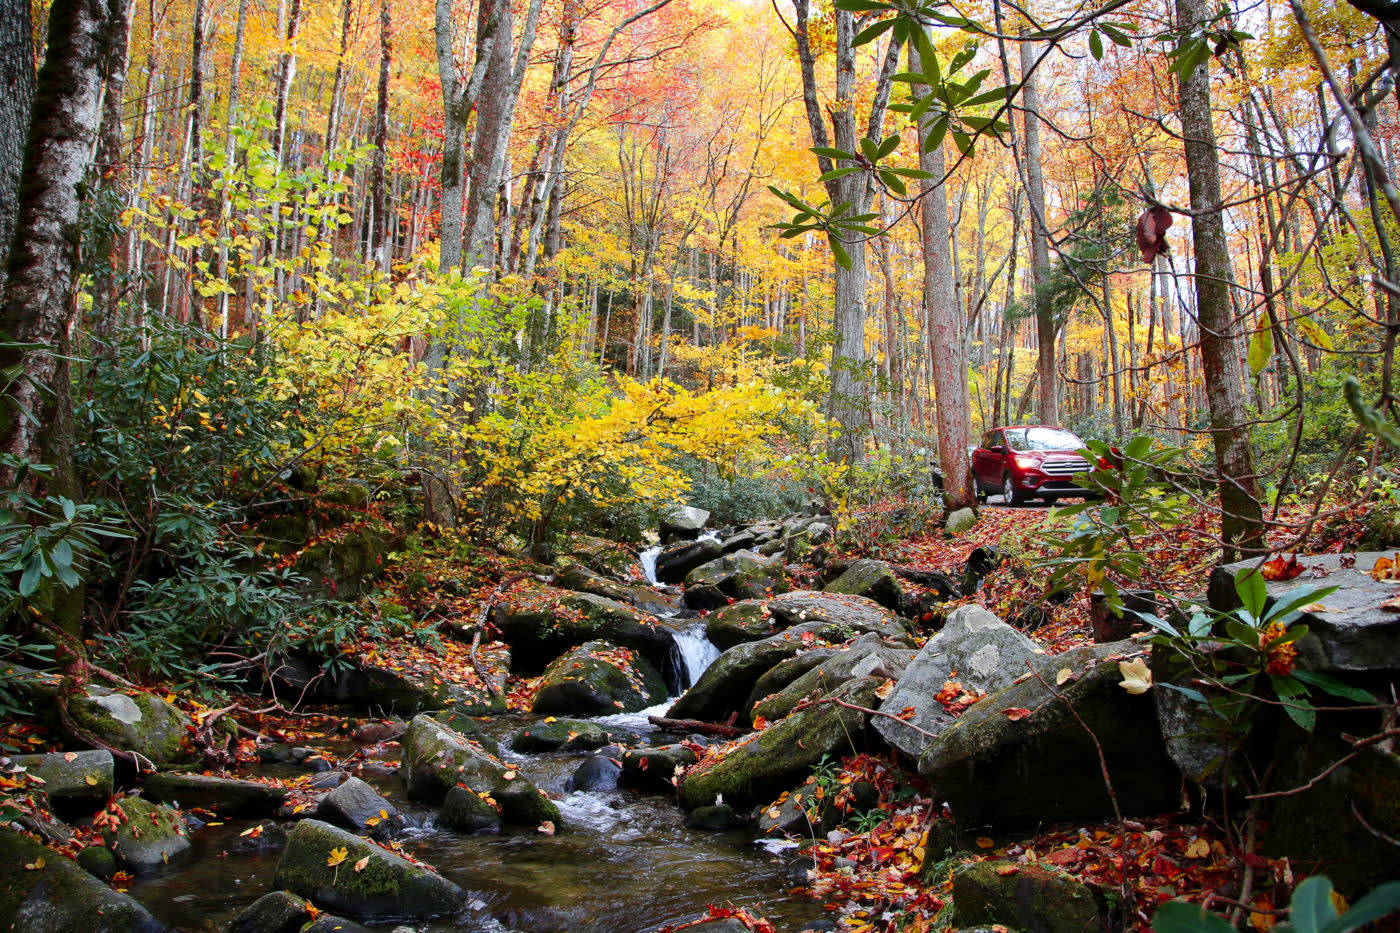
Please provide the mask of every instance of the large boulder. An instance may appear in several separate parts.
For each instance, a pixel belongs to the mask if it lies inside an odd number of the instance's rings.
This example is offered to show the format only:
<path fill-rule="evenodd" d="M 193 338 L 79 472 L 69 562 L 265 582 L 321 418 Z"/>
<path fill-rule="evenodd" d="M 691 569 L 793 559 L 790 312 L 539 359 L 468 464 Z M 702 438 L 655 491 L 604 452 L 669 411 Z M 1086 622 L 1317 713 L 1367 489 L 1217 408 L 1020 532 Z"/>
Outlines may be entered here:
<path fill-rule="evenodd" d="M 521 825 L 536 826 L 546 821 L 559 822 L 559 810 L 532 782 L 488 753 L 477 743 L 421 714 L 413 720 L 402 738 L 402 773 L 409 798 L 439 804 L 453 787 L 461 786 L 478 794 L 486 794 L 497 802 L 505 819 Z"/>
<path fill-rule="evenodd" d="M 864 733 L 866 714 L 842 705 L 820 704 L 802 710 L 728 748 L 723 756 L 707 760 L 686 773 L 678 793 L 681 804 L 689 809 L 712 804 L 722 795 L 723 801 L 739 809 L 772 801 L 780 792 L 801 782 L 824 755 L 836 758 L 853 750 L 853 742 Z M 870 708 L 882 679 L 871 677 L 850 681 L 831 696 L 860 707 Z"/>
<path fill-rule="evenodd" d="M 694 541 L 681 542 L 666 547 L 656 557 L 656 578 L 663 583 L 681 583 L 692 570 L 721 556 L 724 552 L 723 544 L 711 537 Z"/>
<path fill-rule="evenodd" d="M 120 692 L 89 683 L 68 700 L 68 711 L 74 723 L 116 748 L 133 752 L 159 767 L 183 764 L 193 759 L 194 753 L 190 740 L 194 727 L 188 716 L 161 697 L 144 691 Z"/>
<path fill-rule="evenodd" d="M 660 516 L 659 533 L 662 544 L 668 544 L 681 540 L 693 540 L 697 538 L 710 518 L 710 512 L 691 506 L 674 506 L 663 511 Z"/>
<path fill-rule="evenodd" d="M 673 597 L 651 586 L 620 583 L 578 565 L 568 565 L 556 575 L 553 582 L 555 586 L 572 591 L 589 593 L 633 606 L 644 612 L 656 614 L 673 613 L 679 609 L 678 601 Z"/>
<path fill-rule="evenodd" d="M 367 833 L 376 838 L 390 838 L 405 826 L 404 818 L 393 804 L 379 794 L 367 783 L 357 777 L 350 777 L 320 800 L 317 812 L 317 817 L 359 833 Z"/>
<path fill-rule="evenodd" d="M 1100 918 L 1100 907 L 1091 889 L 1075 880 L 1034 865 L 1022 865 L 1012 862 L 974 862 L 955 869 L 952 880 L 955 922 L 965 928 L 997 924 L 1038 933 L 1098 933 L 1106 928 Z"/>
<path fill-rule="evenodd" d="M 1318 602 L 1326 608 L 1304 611 L 1298 623 L 1308 627 L 1308 634 L 1297 642 L 1300 666 L 1313 671 L 1393 674 L 1400 670 L 1400 614 L 1381 607 L 1396 594 L 1394 581 L 1373 579 L 1369 572 L 1380 558 L 1394 558 L 1390 552 L 1363 552 L 1350 555 L 1315 555 L 1302 558 L 1301 562 L 1316 574 L 1324 574 L 1326 579 L 1316 585 L 1337 586 L 1338 590 Z M 1235 589 L 1235 573 L 1259 565 L 1257 560 L 1218 566 L 1211 571 L 1208 594 L 1211 607 L 1222 612 L 1232 611 L 1242 605 Z M 1270 603 L 1305 581 L 1300 578 L 1266 583 Z"/>
<path fill-rule="evenodd" d="M 122 864 L 134 874 L 149 874 L 160 870 L 171 860 L 189 851 L 191 846 L 183 819 L 178 811 L 134 797 L 119 799 L 118 804 L 125 818 L 116 830 L 104 833 L 105 844 L 114 850 Z"/>
<path fill-rule="evenodd" d="M 224 816 L 239 815 L 262 815 L 275 813 L 287 799 L 287 791 L 280 786 L 251 781 L 217 777 L 201 774 L 166 772 L 147 775 L 142 784 L 144 798 L 160 803 L 174 804 L 184 808 L 197 808 L 215 811 Z"/>
<path fill-rule="evenodd" d="M 741 643 L 758 640 L 773 634 L 775 630 L 771 614 L 765 602 L 758 600 L 744 600 L 717 610 L 706 619 L 705 629 L 708 640 L 722 651 Z"/>
<path fill-rule="evenodd" d="M 846 638 L 871 631 L 892 640 L 909 640 L 908 630 L 898 616 L 867 597 L 829 592 L 795 591 L 774 597 L 766 603 L 777 630 L 812 622 L 827 623 L 833 633 L 847 632 Z"/>
<path fill-rule="evenodd" d="M 780 662 L 760 677 L 754 685 L 744 708 L 750 710 L 760 701 L 783 690 L 796 680 L 837 655 L 839 649 L 831 648 L 815 648 Z"/>
<path fill-rule="evenodd" d="M 1104 754 L 1118 804 L 1126 815 L 1151 814 L 1174 808 L 1180 787 L 1175 766 L 1167 756 L 1152 697 L 1127 693 L 1118 663 L 1144 651 L 1139 643 L 1128 641 L 1082 648 L 1033 662 L 1037 673 L 972 705 L 950 724 L 923 751 L 918 766 L 964 827 L 989 825 L 999 829 L 1021 828 L 1046 822 L 1111 818 L 1115 811 L 1099 768 L 1099 746 Z"/>
<path fill-rule="evenodd" d="M 712 587 L 725 596 L 734 599 L 753 599 L 767 597 L 786 590 L 782 562 L 776 558 L 766 557 L 747 550 L 740 550 L 708 562 L 690 571 L 685 579 L 687 585 L 693 587 Z"/>
<path fill-rule="evenodd" d="M 756 722 L 761 717 L 771 722 L 784 718 L 800 703 L 814 695 L 826 696 L 855 678 L 899 679 L 915 655 L 912 650 L 884 643 L 877 635 L 868 634 L 862 636 L 816 667 L 802 674 L 777 693 L 761 700 L 752 708 L 751 719 Z"/>
<path fill-rule="evenodd" d="M 137 901 L 108 887 L 73 861 L 46 848 L 35 841 L 5 826 L 0 826 L 0 915 L 8 933 L 162 933 L 166 929 Z"/>
<path fill-rule="evenodd" d="M 610 740 L 610 734 L 597 723 L 581 720 L 549 717 L 543 720 L 532 723 L 513 734 L 510 741 L 511 748 L 522 753 L 536 753 L 560 750 L 573 751 L 597 749 L 607 745 Z"/>
<path fill-rule="evenodd" d="M 380 715 L 411 716 L 419 712 L 453 709 L 469 715 L 488 715 L 505 711 L 505 672 L 511 665 L 510 651 L 505 645 L 494 642 L 481 644 L 478 648 L 480 670 L 500 671 L 487 683 L 476 665 L 469 660 L 469 648 L 449 641 L 450 648 L 429 658 L 413 654 L 383 657 L 379 645 L 373 653 L 355 659 L 355 666 L 337 677 L 330 693 L 332 699 L 373 710 Z"/>
<path fill-rule="evenodd" d="M 654 667 L 636 651 L 603 641 L 590 641 L 561 656 L 546 669 L 531 708 L 537 714 L 565 714 L 594 715 L 643 710 L 663 700 L 667 697 L 666 684 Z"/>
<path fill-rule="evenodd" d="M 825 592 L 866 597 L 893 611 L 900 612 L 906 601 L 904 591 L 897 576 L 887 563 L 871 559 L 861 559 L 850 564 L 842 574 L 825 587 Z"/>
<path fill-rule="evenodd" d="M 574 534 L 567 537 L 557 550 L 561 561 L 580 564 L 599 574 L 624 577 L 636 566 L 637 558 L 635 551 L 623 544 L 594 536 L 579 534 Z"/>
<path fill-rule="evenodd" d="M 602 640 L 637 650 L 659 669 L 663 668 L 672 643 L 671 634 L 656 618 L 615 600 L 589 593 L 571 593 L 532 586 L 494 610 L 493 617 L 504 639 L 513 649 L 513 666 L 520 672 L 539 673 L 563 652 L 589 641 Z"/>
<path fill-rule="evenodd" d="M 418 920 L 456 914 L 465 904 L 468 896 L 460 887 L 439 875 L 354 834 L 318 820 L 303 820 L 292 831 L 276 869 L 274 884 L 309 899 L 319 907 L 360 919 L 389 920 Z M 364 868 L 355 869 L 363 858 Z"/>
<path fill-rule="evenodd" d="M 114 792 L 114 759 L 109 751 L 100 750 L 58 754 L 18 755 L 11 758 L 12 768 L 42 782 L 36 789 L 45 793 L 54 808 L 64 813 L 91 813 L 101 808 Z"/>
<path fill-rule="evenodd" d="M 718 722 L 746 710 L 741 707 L 760 677 L 780 662 L 818 645 L 818 632 L 824 627 L 823 623 L 815 622 L 798 626 L 765 639 L 739 644 L 723 652 L 671 708 L 668 716 L 680 719 L 695 719 Z"/>
<path fill-rule="evenodd" d="M 287 891 L 275 891 L 263 896 L 243 910 L 230 924 L 227 933 L 300 933 L 309 920 L 308 901 Z"/>
<path fill-rule="evenodd" d="M 879 709 L 890 716 L 903 716 L 905 710 L 912 708 L 913 713 L 899 722 L 883 716 L 874 718 L 873 727 L 893 746 L 916 759 L 931 740 L 925 733 L 939 733 L 954 718 L 936 698 L 950 679 L 980 693 L 993 693 L 1005 688 L 1027 672 L 1026 664 L 1043 656 L 1035 643 L 982 607 L 973 605 L 957 608 L 949 616 L 944 628 L 925 644 Z"/>

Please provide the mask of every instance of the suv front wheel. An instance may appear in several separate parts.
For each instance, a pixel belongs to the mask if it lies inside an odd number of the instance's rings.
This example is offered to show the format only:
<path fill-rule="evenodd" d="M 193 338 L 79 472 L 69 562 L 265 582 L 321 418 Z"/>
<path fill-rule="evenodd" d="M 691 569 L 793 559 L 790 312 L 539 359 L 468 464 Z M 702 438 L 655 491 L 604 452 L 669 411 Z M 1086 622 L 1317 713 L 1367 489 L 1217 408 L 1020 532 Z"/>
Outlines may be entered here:
<path fill-rule="evenodd" d="M 1004 504 L 1018 506 L 1022 505 L 1028 500 L 1026 496 L 1015 488 L 1013 477 L 1009 473 L 1004 476 L 1002 486 L 1002 493 Z"/>

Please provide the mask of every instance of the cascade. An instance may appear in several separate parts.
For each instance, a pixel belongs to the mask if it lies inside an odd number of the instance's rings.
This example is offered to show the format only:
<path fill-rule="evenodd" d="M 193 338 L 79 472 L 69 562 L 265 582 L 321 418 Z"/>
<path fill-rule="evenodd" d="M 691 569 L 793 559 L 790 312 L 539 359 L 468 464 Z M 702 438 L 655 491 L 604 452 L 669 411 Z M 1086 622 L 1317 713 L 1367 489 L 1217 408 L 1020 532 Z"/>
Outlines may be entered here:
<path fill-rule="evenodd" d="M 704 623 L 698 622 L 683 629 L 672 631 L 671 663 L 667 665 L 677 673 L 682 690 L 692 686 L 720 654 L 720 650 L 707 638 Z"/>

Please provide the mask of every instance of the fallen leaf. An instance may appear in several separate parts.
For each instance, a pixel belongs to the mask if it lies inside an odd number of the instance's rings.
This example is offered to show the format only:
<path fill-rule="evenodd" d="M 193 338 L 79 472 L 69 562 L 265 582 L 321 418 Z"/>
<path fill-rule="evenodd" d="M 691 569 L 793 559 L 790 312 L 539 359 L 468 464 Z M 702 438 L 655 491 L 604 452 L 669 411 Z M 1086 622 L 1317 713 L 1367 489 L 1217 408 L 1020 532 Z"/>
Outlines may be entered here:
<path fill-rule="evenodd" d="M 1069 668 L 1063 668 L 1058 671 L 1056 678 L 1056 686 L 1065 684 L 1073 675 L 1073 671 Z"/>
<path fill-rule="evenodd" d="M 1398 595 L 1382 602 L 1379 607 L 1383 610 L 1394 612 L 1400 612 L 1400 595 Z"/>
<path fill-rule="evenodd" d="M 875 691 L 876 696 L 880 699 L 887 699 L 894 689 L 895 683 L 892 679 L 886 679 Z"/>
<path fill-rule="evenodd" d="M 1369 574 L 1377 581 L 1400 579 L 1400 567 L 1395 560 L 1388 557 L 1379 557 Z"/>
<path fill-rule="evenodd" d="M 992 849 L 995 844 L 991 838 L 983 836 L 985 837 L 979 837 L 975 840 L 978 847 L 984 849 Z"/>
<path fill-rule="evenodd" d="M 1002 711 L 1007 718 L 1012 721 L 1019 721 L 1030 715 L 1031 711 L 1025 708 L 1009 708 Z"/>
<path fill-rule="evenodd" d="M 326 862 L 327 867 L 334 867 L 344 862 L 348 857 L 348 851 L 346 847 L 338 847 L 331 850 Z"/>
<path fill-rule="evenodd" d="M 76 759 L 77 755 L 72 752 L 68 752 L 63 755 L 64 760 L 68 763 L 72 763 Z"/>
<path fill-rule="evenodd" d="M 24 866 L 26 870 L 34 871 L 43 869 L 45 866 L 45 860 L 42 856 L 37 858 L 36 858 L 34 862 L 28 863 Z"/>
<path fill-rule="evenodd" d="M 516 772 L 512 770 L 503 773 L 503 779 L 509 781 L 514 780 L 516 776 Z"/>
<path fill-rule="evenodd" d="M 1119 669 L 1124 679 L 1120 684 L 1129 694 L 1138 695 L 1144 693 L 1152 687 L 1152 674 L 1144 658 L 1138 658 L 1133 660 L 1119 662 Z"/>
<path fill-rule="evenodd" d="M 1264 562 L 1261 572 L 1262 577 L 1267 581 L 1284 581 L 1293 579 L 1301 575 L 1304 569 L 1299 563 L 1295 555 L 1289 555 L 1286 559 L 1282 554 Z"/>
<path fill-rule="evenodd" d="M 353 865 L 354 872 L 359 873 L 363 871 L 367 866 L 370 858 L 367 854 Z"/>
<path fill-rule="evenodd" d="M 1198 859 L 1203 859 L 1209 857 L 1211 850 L 1209 842 L 1203 838 L 1197 838 L 1188 845 L 1184 853 L 1187 858 Z"/>
<path fill-rule="evenodd" d="M 996 873 L 1000 876 L 1007 876 L 1015 874 L 1019 872 L 1019 866 L 1014 864 L 1010 865 L 1004 865 L 1000 866 L 996 869 Z"/>
<path fill-rule="evenodd" d="M 551 836 L 555 834 L 555 824 L 551 821 L 543 821 L 537 828 L 537 832 L 541 834 Z"/>
<path fill-rule="evenodd" d="M 86 784 L 90 786 L 97 786 L 99 778 L 92 774 L 87 774 L 84 779 Z"/>

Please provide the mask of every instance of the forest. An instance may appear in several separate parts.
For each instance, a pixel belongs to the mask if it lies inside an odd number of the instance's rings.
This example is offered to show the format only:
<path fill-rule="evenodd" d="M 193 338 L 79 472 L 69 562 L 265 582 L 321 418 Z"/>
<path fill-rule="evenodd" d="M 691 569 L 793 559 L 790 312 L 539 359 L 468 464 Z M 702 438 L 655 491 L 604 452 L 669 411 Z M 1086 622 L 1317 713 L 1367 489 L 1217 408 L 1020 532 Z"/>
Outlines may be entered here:
<path fill-rule="evenodd" d="M 1396 929 L 1400 900 L 1400 387 L 1400 3 L 1362 0 L 0 0 L 0 918 L 17 930 L 567 930 L 1176 931 Z"/>

